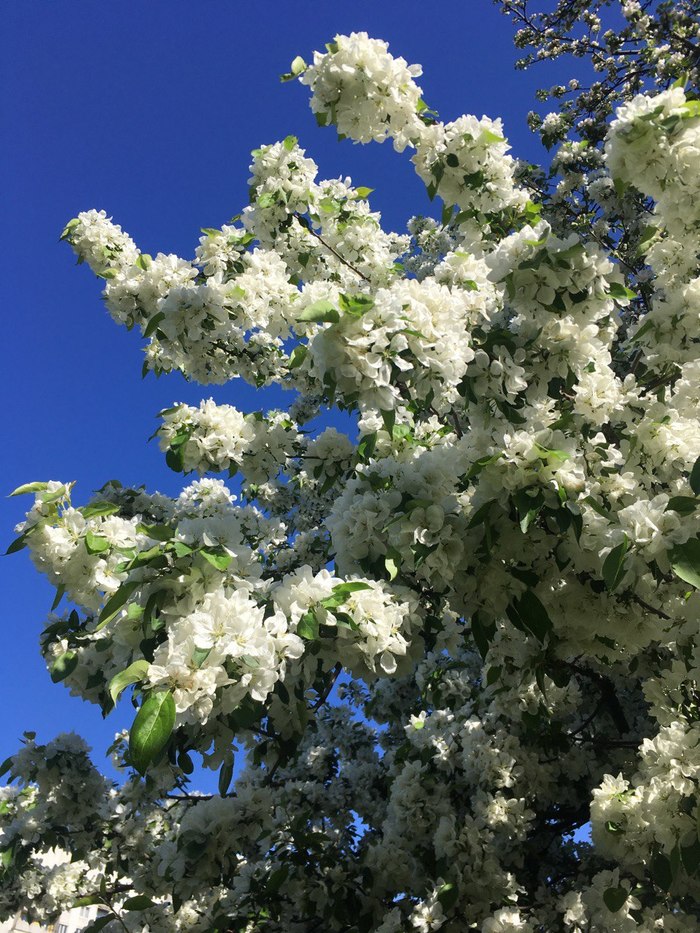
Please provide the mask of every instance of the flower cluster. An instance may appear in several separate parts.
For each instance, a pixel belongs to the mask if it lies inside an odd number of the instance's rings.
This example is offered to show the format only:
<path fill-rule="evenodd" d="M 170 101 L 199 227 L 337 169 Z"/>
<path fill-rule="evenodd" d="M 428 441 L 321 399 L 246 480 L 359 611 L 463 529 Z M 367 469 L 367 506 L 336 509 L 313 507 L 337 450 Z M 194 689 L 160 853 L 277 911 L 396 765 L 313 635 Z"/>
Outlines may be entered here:
<path fill-rule="evenodd" d="M 313 63 L 301 71 L 300 81 L 312 90 L 311 107 L 321 124 L 336 124 L 339 133 L 358 142 L 382 141 L 391 136 L 397 150 L 402 151 L 421 125 L 418 116 L 421 91 L 413 79 L 423 74 L 420 65 L 409 66 L 404 59 L 390 56 L 387 42 L 369 38 L 366 33 L 353 33 L 348 36 L 338 35 L 327 48 L 327 53 L 314 53 Z"/>

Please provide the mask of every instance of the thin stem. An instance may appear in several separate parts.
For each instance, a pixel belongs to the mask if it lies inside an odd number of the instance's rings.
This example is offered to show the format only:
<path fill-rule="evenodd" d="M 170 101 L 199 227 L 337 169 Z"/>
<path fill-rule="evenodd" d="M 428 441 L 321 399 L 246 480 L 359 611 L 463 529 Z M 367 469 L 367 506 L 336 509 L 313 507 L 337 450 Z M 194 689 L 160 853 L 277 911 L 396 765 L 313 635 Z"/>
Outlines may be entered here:
<path fill-rule="evenodd" d="M 651 605 L 634 593 L 631 598 L 644 609 L 664 620 L 671 620 L 671 617 L 663 611 Z"/>
<path fill-rule="evenodd" d="M 297 213 L 292 214 L 304 229 L 308 231 L 313 236 L 341 262 L 362 279 L 366 282 L 370 282 L 369 278 L 342 256 L 313 229 L 307 220 Z"/>
<path fill-rule="evenodd" d="M 463 432 L 459 421 L 458 416 L 454 408 L 450 409 L 450 413 L 454 426 L 456 435 L 460 440 L 463 436 Z"/>
<path fill-rule="evenodd" d="M 332 672 L 324 689 L 312 707 L 312 712 L 316 712 L 326 701 L 336 682 L 342 670 L 342 666 L 340 662 L 336 662 Z"/>

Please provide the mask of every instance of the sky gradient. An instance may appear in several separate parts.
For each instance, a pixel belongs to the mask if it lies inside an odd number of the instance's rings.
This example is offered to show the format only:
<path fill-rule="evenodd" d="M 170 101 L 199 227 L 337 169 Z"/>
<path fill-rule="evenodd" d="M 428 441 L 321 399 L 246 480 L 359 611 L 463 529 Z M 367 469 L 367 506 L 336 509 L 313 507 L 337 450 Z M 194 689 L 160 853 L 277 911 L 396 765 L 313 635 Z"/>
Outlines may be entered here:
<path fill-rule="evenodd" d="M 6 220 L 0 233 L 6 272 L 6 335 L 1 351 L 8 412 L 5 453 L 0 466 L 0 542 L 3 552 L 31 500 L 4 498 L 18 484 L 41 479 L 77 480 L 73 498 L 80 505 L 109 478 L 177 495 L 184 482 L 167 468 L 155 442 L 145 443 L 156 426 L 155 413 L 177 400 L 194 404 L 209 396 L 248 411 L 277 403 L 236 381 L 222 387 L 197 387 L 177 375 L 141 380 L 141 339 L 112 323 L 100 299 L 100 283 L 58 238 L 65 223 L 83 209 L 105 209 L 147 253 L 172 252 L 191 257 L 202 227 L 219 227 L 246 204 L 249 150 L 294 133 L 320 168 L 319 177 L 351 176 L 355 184 L 374 188 L 371 205 L 383 213 L 385 225 L 401 231 L 412 214 L 435 212 L 408 159 L 385 146 L 338 143 L 334 131 L 318 129 L 309 108 L 307 88 L 278 81 L 297 53 L 307 58 L 336 34 L 362 30 L 389 41 L 392 52 L 424 67 L 424 98 L 447 122 L 464 113 L 501 117 L 515 155 L 541 162 L 547 155 L 524 123 L 537 87 L 571 77 L 561 64 L 525 73 L 514 70 L 513 26 L 489 0 L 384 3 L 266 2 L 253 7 L 228 0 L 164 0 L 107 2 L 26 0 L 4 6 L 0 61 L 4 92 L 1 117 L 7 142 L 0 153 Z M 51 683 L 38 650 L 38 638 L 54 594 L 24 553 L 0 559 L 0 610 L 2 617 L 0 762 L 17 748 L 23 730 L 35 730 L 42 742 L 62 731 L 76 731 L 89 739 L 99 763 L 116 730 L 129 724 L 134 713 L 126 703 L 104 723 L 98 709 L 70 696 L 65 688 Z"/>

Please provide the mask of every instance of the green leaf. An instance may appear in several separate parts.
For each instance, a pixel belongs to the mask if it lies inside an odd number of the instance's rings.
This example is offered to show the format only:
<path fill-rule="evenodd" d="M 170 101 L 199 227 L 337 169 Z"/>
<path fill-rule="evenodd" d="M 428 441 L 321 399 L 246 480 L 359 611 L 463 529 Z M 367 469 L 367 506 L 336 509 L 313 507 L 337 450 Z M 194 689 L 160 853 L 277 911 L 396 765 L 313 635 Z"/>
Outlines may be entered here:
<path fill-rule="evenodd" d="M 603 562 L 602 571 L 604 581 L 607 588 L 611 592 L 615 590 L 623 578 L 625 571 L 624 563 L 629 544 L 629 542 L 626 534 L 621 543 L 611 550 Z"/>
<path fill-rule="evenodd" d="M 392 556 L 386 556 L 384 562 L 385 567 L 389 580 L 391 581 L 395 580 L 398 575 L 400 567 L 400 560 Z"/>
<path fill-rule="evenodd" d="M 298 138 L 293 135 L 288 135 L 283 142 L 283 146 L 285 150 L 289 152 L 292 151 L 298 142 Z"/>
<path fill-rule="evenodd" d="M 374 299 L 369 296 L 360 294 L 352 296 L 341 294 L 339 297 L 339 303 L 341 310 L 359 317 L 374 307 Z"/>
<path fill-rule="evenodd" d="M 656 885 L 664 891 L 668 891 L 673 883 L 673 874 L 669 858 L 661 852 L 657 852 L 652 858 L 649 865 L 649 869 L 652 880 Z"/>
<path fill-rule="evenodd" d="M 591 507 L 596 513 L 610 521 L 611 517 L 610 513 L 606 510 L 604 506 L 600 503 L 592 496 L 587 496 L 582 500 Z"/>
<path fill-rule="evenodd" d="M 333 588 L 331 596 L 321 601 L 321 605 L 325 608 L 334 609 L 346 602 L 351 593 L 363 590 L 373 589 L 370 584 L 360 581 L 350 581 L 338 585 Z"/>
<path fill-rule="evenodd" d="M 153 900 L 146 895 L 140 894 L 128 898 L 122 905 L 123 909 L 128 910 L 142 910 L 157 906 Z"/>
<path fill-rule="evenodd" d="M 700 100 L 694 100 L 692 99 L 687 101 L 682 107 L 682 111 L 681 115 L 683 119 L 694 118 L 700 116 Z"/>
<path fill-rule="evenodd" d="M 140 586 L 140 582 L 136 581 L 129 581 L 122 584 L 116 592 L 112 595 L 103 608 L 100 614 L 96 631 L 100 629 L 114 618 L 127 601 L 133 592 Z"/>
<path fill-rule="evenodd" d="M 636 293 L 623 285 L 619 283 L 614 282 L 609 284 L 609 295 L 614 299 L 620 301 L 627 301 L 636 298 Z"/>
<path fill-rule="evenodd" d="M 206 549 L 201 549 L 200 553 L 204 559 L 219 571 L 226 571 L 232 560 L 232 555 L 225 552 L 215 551 L 213 552 Z"/>
<path fill-rule="evenodd" d="M 97 917 L 96 919 L 83 928 L 82 933 L 97 933 L 110 923 L 116 919 L 116 918 L 114 913 L 109 913 Z"/>
<path fill-rule="evenodd" d="M 527 489 L 522 489 L 517 492 L 512 497 L 517 509 L 521 531 L 526 534 L 532 522 L 537 518 L 544 505 L 544 496 L 540 490 L 534 489 L 535 495 L 532 497 Z"/>
<path fill-rule="evenodd" d="M 306 612 L 301 618 L 297 626 L 296 633 L 299 637 L 308 640 L 315 640 L 319 634 L 319 623 L 315 616 L 312 612 Z"/>
<path fill-rule="evenodd" d="M 621 887 L 607 888 L 603 893 L 603 900 L 607 908 L 613 913 L 618 912 L 626 902 L 628 895 L 628 891 Z"/>
<path fill-rule="evenodd" d="M 126 687 L 132 684 L 137 683 L 143 680 L 150 666 L 148 661 L 143 658 L 132 663 L 128 667 L 111 678 L 109 685 L 109 693 L 113 703 L 116 704 L 120 695 Z"/>
<path fill-rule="evenodd" d="M 392 409 L 390 410 L 381 410 L 380 412 L 385 430 L 391 438 L 393 435 L 393 429 L 396 422 L 396 412 Z"/>
<path fill-rule="evenodd" d="M 463 177 L 464 182 L 467 187 L 474 188 L 480 187 L 483 183 L 485 179 L 484 171 L 477 171 L 477 172 L 466 174 Z"/>
<path fill-rule="evenodd" d="M 486 522 L 492 509 L 496 504 L 496 500 L 489 500 L 477 509 L 473 514 L 466 528 L 470 529 Z"/>
<path fill-rule="evenodd" d="M 504 137 L 502 137 L 492 131 L 488 129 L 482 129 L 480 136 L 481 141 L 488 143 L 496 143 L 505 141 Z"/>
<path fill-rule="evenodd" d="M 25 484 L 18 487 L 9 494 L 9 498 L 20 495 L 37 492 L 45 490 L 48 486 L 47 482 L 36 481 Z"/>
<path fill-rule="evenodd" d="M 257 205 L 263 209 L 274 206 L 278 201 L 277 194 L 272 192 L 263 192 L 256 200 Z"/>
<path fill-rule="evenodd" d="M 59 239 L 63 240 L 68 238 L 74 229 L 76 229 L 81 223 L 80 219 L 76 217 L 70 220 L 63 230 L 61 235 Z"/>
<path fill-rule="evenodd" d="M 175 472 L 182 472 L 184 469 L 184 450 L 182 446 L 178 446 L 177 448 L 170 447 L 166 452 L 165 458 L 167 466 Z"/>
<path fill-rule="evenodd" d="M 308 349 L 308 345 L 304 344 L 296 345 L 290 355 L 288 365 L 290 370 L 297 368 L 302 365 L 307 355 Z"/>
<path fill-rule="evenodd" d="M 199 669 L 210 655 L 212 648 L 201 648 L 195 647 L 192 654 L 192 663 L 195 668 Z"/>
<path fill-rule="evenodd" d="M 145 253 L 141 253 L 138 257 L 135 264 L 137 267 L 146 272 L 150 267 L 152 263 L 152 258 L 149 254 Z"/>
<path fill-rule="evenodd" d="M 512 622 L 517 625 L 511 614 L 511 610 L 513 610 L 524 629 L 533 634 L 542 643 L 554 626 L 544 606 L 532 590 L 527 590 L 520 598 L 515 600 L 508 608 L 507 613 Z"/>
<path fill-rule="evenodd" d="M 688 515 L 693 513 L 700 504 L 700 500 L 692 497 L 682 496 L 677 496 L 670 498 L 665 511 L 672 510 L 681 515 Z"/>
<path fill-rule="evenodd" d="M 13 762 L 13 757 L 11 756 L 6 758 L 0 767 L 0 778 L 4 777 L 5 774 L 9 772 L 12 766 Z"/>
<path fill-rule="evenodd" d="M 175 532 L 173 527 L 167 525 L 157 524 L 150 525 L 142 524 L 137 525 L 137 531 L 148 536 L 150 538 L 157 541 L 164 542 L 169 541 L 173 536 Z"/>
<path fill-rule="evenodd" d="M 673 547 L 669 554 L 671 568 L 679 578 L 700 590 L 700 538 L 696 537 Z"/>
<path fill-rule="evenodd" d="M 56 658 L 50 667 L 50 672 L 51 680 L 55 683 L 61 682 L 73 672 L 77 666 L 78 662 L 78 656 L 76 652 L 72 650 L 68 650 Z"/>
<path fill-rule="evenodd" d="M 92 531 L 88 531 L 85 536 L 84 540 L 86 549 L 89 555 L 93 555 L 103 553 L 111 549 L 111 543 L 106 537 L 96 534 Z"/>
<path fill-rule="evenodd" d="M 131 763 L 138 772 L 143 775 L 151 763 L 160 753 L 167 743 L 175 724 L 176 712 L 173 696 L 168 690 L 150 694 L 141 706 L 130 730 L 129 743 L 129 752 Z"/>
<path fill-rule="evenodd" d="M 29 531 L 25 531 L 12 541 L 5 553 L 6 556 L 17 552 L 26 547 Z"/>
<path fill-rule="evenodd" d="M 375 189 L 367 187 L 361 186 L 355 189 L 356 196 L 361 199 L 367 199 L 368 197 Z"/>
<path fill-rule="evenodd" d="M 654 225 L 648 225 L 643 230 L 640 235 L 635 255 L 638 257 L 644 256 L 648 251 L 651 245 L 657 238 L 659 234 L 659 228 Z"/>
<path fill-rule="evenodd" d="M 696 838 L 694 842 L 687 846 L 682 846 L 680 851 L 682 864 L 687 874 L 691 876 L 697 871 L 700 866 L 700 839 Z"/>
<path fill-rule="evenodd" d="M 308 306 L 300 315 L 297 320 L 301 322 L 328 323 L 337 323 L 340 318 L 339 310 L 327 300 L 320 300 Z"/>
<path fill-rule="evenodd" d="M 64 596 L 66 591 L 66 588 L 64 584 L 60 584 L 57 588 L 55 597 L 51 606 L 50 612 L 52 612 L 57 608 Z"/>
<path fill-rule="evenodd" d="M 636 332 L 630 339 L 630 343 L 634 343 L 640 339 L 654 327 L 654 320 L 647 320 Z"/>
<path fill-rule="evenodd" d="M 222 797 L 226 795 L 230 786 L 233 775 L 233 760 L 224 761 L 219 772 L 218 785 L 219 793 Z"/>
<path fill-rule="evenodd" d="M 357 447 L 357 455 L 360 460 L 368 460 L 371 456 L 376 446 L 377 436 L 376 431 L 370 434 L 362 437 Z"/>
<path fill-rule="evenodd" d="M 537 451 L 540 458 L 546 460 L 553 460 L 556 462 L 563 462 L 570 459 L 570 454 L 562 450 L 547 448 L 535 442 L 534 446 Z"/>
<path fill-rule="evenodd" d="M 472 615 L 470 622 L 472 636 L 482 658 L 485 659 L 489 649 L 491 641 L 495 635 L 496 631 L 495 623 L 486 621 L 482 616 L 482 612 L 478 611 Z"/>
<path fill-rule="evenodd" d="M 452 168 L 458 168 L 460 163 L 459 159 L 455 153 L 449 153 L 446 157 L 445 161 L 448 166 Z"/>
<path fill-rule="evenodd" d="M 120 510 L 120 506 L 114 503 L 103 501 L 96 501 L 80 510 L 84 518 L 102 517 L 117 514 Z"/>
<path fill-rule="evenodd" d="M 627 187 L 623 181 L 619 178 L 613 178 L 613 185 L 616 196 L 621 199 L 624 197 Z"/>
<path fill-rule="evenodd" d="M 92 894 L 76 898 L 73 902 L 73 907 L 79 907 L 90 906 L 104 903 L 102 896 L 99 894 Z"/>
<path fill-rule="evenodd" d="M 700 457 L 698 457 L 694 464 L 689 477 L 689 483 L 692 490 L 695 494 L 700 496 Z"/>
<path fill-rule="evenodd" d="M 161 322 L 165 317 L 165 313 L 161 311 L 157 313 L 152 317 L 150 319 L 143 333 L 144 338 L 148 338 L 151 337 L 158 327 Z"/>
<path fill-rule="evenodd" d="M 273 895 L 277 893 L 287 878 L 290 870 L 288 865 L 283 865 L 270 874 L 265 883 L 265 890 L 268 895 Z"/>
<path fill-rule="evenodd" d="M 450 911 L 456 904 L 459 898 L 459 892 L 457 887 L 451 883 L 446 883 L 437 891 L 437 899 L 445 911 Z"/>

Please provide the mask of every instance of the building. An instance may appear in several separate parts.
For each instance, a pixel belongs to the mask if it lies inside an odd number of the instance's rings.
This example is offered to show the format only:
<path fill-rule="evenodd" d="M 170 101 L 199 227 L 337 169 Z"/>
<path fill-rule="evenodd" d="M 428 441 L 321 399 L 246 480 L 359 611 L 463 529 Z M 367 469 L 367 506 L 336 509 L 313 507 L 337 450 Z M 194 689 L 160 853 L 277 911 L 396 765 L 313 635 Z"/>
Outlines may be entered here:
<path fill-rule="evenodd" d="M 46 926 L 36 923 L 29 923 L 19 912 L 14 918 L 0 923 L 0 933 L 79 933 L 99 916 L 107 912 L 104 908 L 94 905 L 70 909 L 63 912 L 56 923 Z"/>

